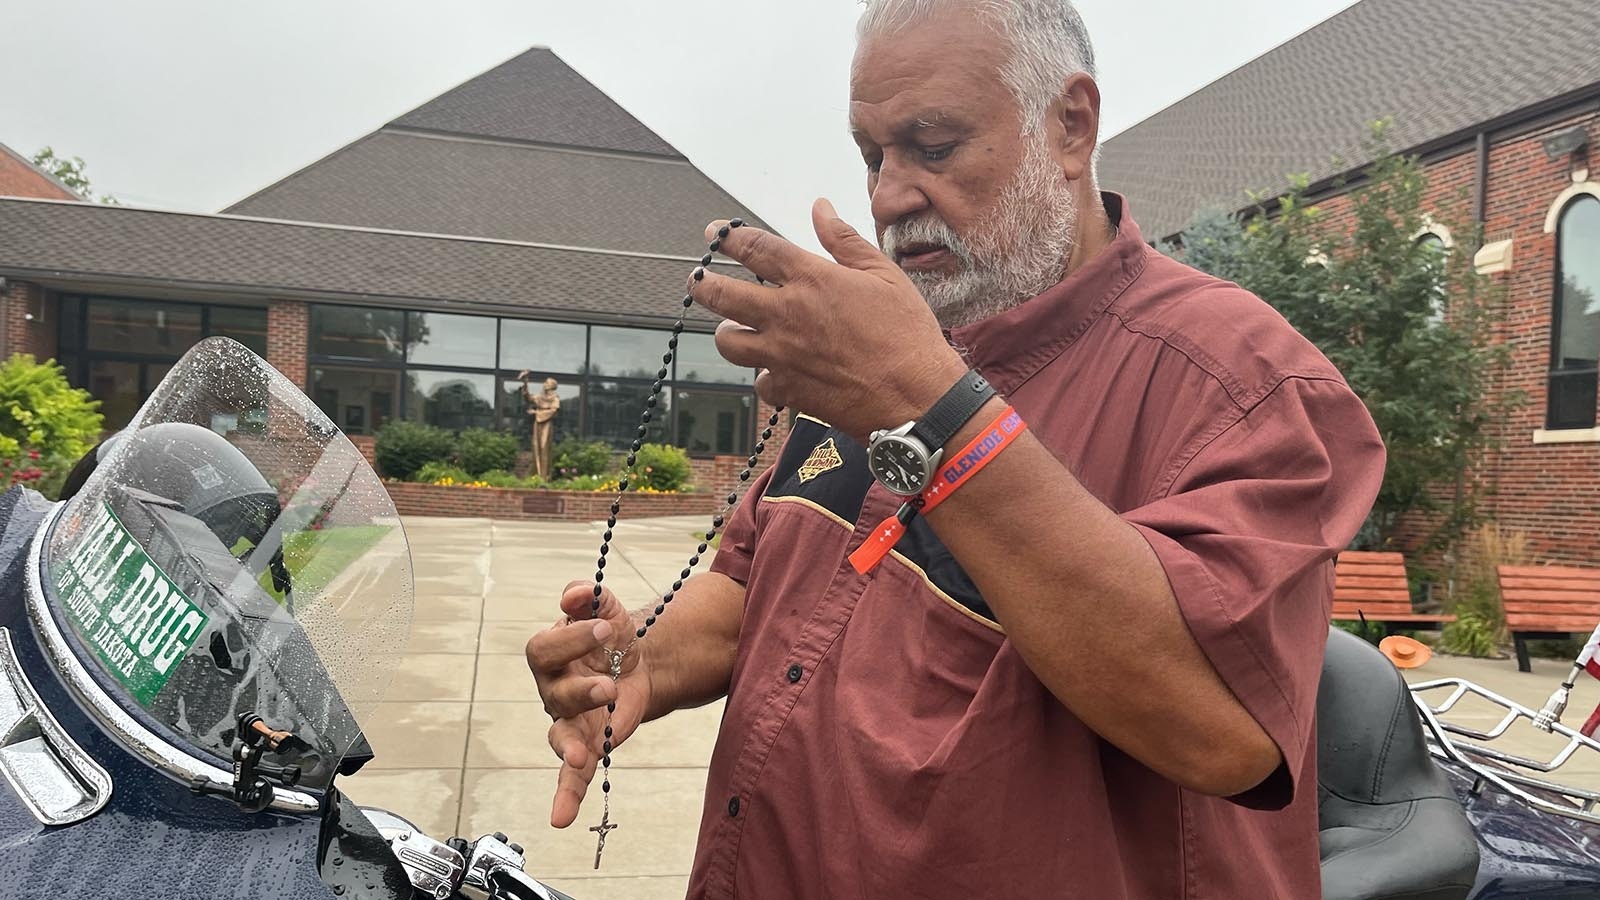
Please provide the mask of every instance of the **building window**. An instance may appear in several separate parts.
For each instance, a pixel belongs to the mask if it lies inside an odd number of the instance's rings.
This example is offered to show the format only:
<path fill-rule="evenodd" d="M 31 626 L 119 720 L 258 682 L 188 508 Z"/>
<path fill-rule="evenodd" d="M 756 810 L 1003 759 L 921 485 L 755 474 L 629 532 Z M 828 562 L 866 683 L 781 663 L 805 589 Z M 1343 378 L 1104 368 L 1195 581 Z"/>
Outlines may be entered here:
<path fill-rule="evenodd" d="M 226 335 L 264 355 L 268 312 L 263 308 L 115 297 L 69 295 L 61 296 L 58 356 L 72 384 L 86 388 L 101 404 L 105 430 L 114 431 L 127 425 L 176 361 L 204 336 Z"/>
<path fill-rule="evenodd" d="M 1415 238 L 1415 245 L 1424 252 L 1433 255 L 1432 259 L 1437 263 L 1438 281 L 1429 303 L 1429 311 L 1426 319 L 1427 325 L 1434 326 L 1442 324 L 1445 318 L 1448 295 L 1448 280 L 1446 268 L 1448 258 L 1453 246 L 1448 234 L 1441 226 L 1430 226 Z"/>
<path fill-rule="evenodd" d="M 1597 366 L 1600 362 L 1600 198 L 1584 193 L 1569 201 L 1558 219 L 1555 291 L 1552 313 L 1552 350 L 1547 409 L 1547 428 L 1551 430 L 1595 427 L 1596 422 Z"/>
<path fill-rule="evenodd" d="M 336 425 L 348 434 L 372 434 L 399 414 L 400 376 L 399 371 L 315 366 L 312 370 L 312 399 Z"/>
<path fill-rule="evenodd" d="M 407 362 L 414 365 L 465 367 L 483 367 L 495 358 L 497 319 L 487 317 L 413 312 L 408 314 L 406 337 Z"/>
<path fill-rule="evenodd" d="M 525 449 L 532 430 L 521 375 L 535 394 L 550 376 L 556 379 L 562 404 L 555 421 L 554 440 L 573 438 L 603 442 L 620 450 L 637 438 L 641 410 L 659 371 L 670 331 L 437 313 L 312 305 L 308 359 L 312 372 L 311 397 L 336 424 L 351 434 L 373 433 L 392 417 L 419 421 L 456 431 L 472 427 L 495 428 L 516 435 Z M 729 364 L 717 354 L 712 334 L 686 333 L 681 336 L 645 437 L 646 441 L 675 444 L 695 455 L 748 455 L 754 433 L 754 371 Z"/>
<path fill-rule="evenodd" d="M 398 311 L 369 309 L 354 307 L 313 305 L 310 310 L 309 325 L 309 352 L 312 356 L 336 360 L 383 362 L 400 362 L 403 358 L 404 314 Z"/>

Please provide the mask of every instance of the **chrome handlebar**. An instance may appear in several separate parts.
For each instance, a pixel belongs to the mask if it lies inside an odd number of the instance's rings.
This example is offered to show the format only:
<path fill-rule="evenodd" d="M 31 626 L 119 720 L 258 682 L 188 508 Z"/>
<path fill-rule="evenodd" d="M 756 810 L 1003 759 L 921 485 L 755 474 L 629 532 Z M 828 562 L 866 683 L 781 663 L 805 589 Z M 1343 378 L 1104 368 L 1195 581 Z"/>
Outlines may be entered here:
<path fill-rule="evenodd" d="M 434 839 L 403 818 L 389 811 L 371 807 L 361 807 L 361 811 L 389 844 L 405 871 L 414 890 L 423 896 L 444 900 L 460 894 L 492 900 L 561 900 L 561 896 L 524 873 L 525 857 L 520 846 L 509 842 L 503 834 L 485 835 L 470 843 L 458 838 L 445 843 Z"/>

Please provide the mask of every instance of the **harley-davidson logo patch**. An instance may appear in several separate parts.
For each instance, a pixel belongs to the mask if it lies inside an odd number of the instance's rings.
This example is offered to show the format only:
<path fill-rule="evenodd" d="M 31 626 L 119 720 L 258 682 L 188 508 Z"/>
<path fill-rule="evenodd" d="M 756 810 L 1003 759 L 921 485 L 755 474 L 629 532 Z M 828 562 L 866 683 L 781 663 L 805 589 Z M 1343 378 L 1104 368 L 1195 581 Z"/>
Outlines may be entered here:
<path fill-rule="evenodd" d="M 843 465 L 843 460 L 836 448 L 834 441 L 831 437 L 815 447 L 811 453 L 798 470 L 799 480 L 804 483 Z"/>

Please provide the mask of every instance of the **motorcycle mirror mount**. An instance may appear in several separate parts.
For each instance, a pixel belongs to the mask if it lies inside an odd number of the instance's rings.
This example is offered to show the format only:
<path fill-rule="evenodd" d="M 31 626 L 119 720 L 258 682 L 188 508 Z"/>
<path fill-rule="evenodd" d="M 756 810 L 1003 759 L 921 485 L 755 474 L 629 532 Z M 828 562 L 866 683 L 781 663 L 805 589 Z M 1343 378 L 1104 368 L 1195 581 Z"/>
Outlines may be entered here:
<path fill-rule="evenodd" d="M 233 781 L 231 785 L 219 784 L 202 775 L 196 777 L 189 787 L 197 795 L 212 795 L 229 797 L 245 812 L 261 812 L 271 805 L 275 795 L 274 788 L 269 778 L 285 787 L 294 787 L 303 773 L 299 766 L 277 766 L 261 761 L 264 755 L 278 750 L 295 739 L 292 733 L 271 729 L 258 714 L 248 712 L 239 715 L 236 741 L 233 751 Z"/>

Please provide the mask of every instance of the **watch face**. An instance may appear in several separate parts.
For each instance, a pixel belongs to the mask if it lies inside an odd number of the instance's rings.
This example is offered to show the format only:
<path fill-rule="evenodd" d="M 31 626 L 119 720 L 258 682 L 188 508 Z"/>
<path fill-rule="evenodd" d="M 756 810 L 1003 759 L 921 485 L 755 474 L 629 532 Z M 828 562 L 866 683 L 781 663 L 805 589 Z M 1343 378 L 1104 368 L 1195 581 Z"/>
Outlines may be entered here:
<path fill-rule="evenodd" d="M 903 496 L 915 495 L 921 491 L 928 479 L 928 467 L 927 458 L 919 447 L 900 437 L 886 437 L 871 448 L 869 455 L 870 466 L 875 477 L 890 491 Z"/>

